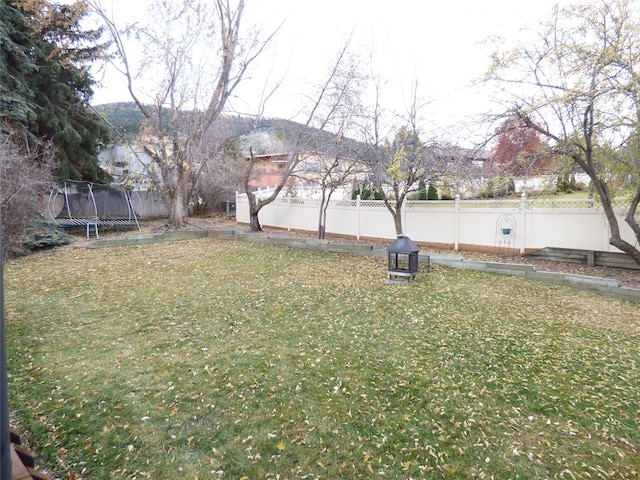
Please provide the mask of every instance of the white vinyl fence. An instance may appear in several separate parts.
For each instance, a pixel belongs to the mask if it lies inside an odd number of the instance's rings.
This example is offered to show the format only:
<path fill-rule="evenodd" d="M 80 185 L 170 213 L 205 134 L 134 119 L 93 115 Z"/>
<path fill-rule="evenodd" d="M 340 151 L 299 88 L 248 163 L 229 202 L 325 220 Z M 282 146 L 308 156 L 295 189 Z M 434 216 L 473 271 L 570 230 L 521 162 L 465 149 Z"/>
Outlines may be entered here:
<path fill-rule="evenodd" d="M 407 201 L 402 213 L 404 232 L 417 242 L 456 250 L 515 251 L 522 253 L 546 247 L 618 252 L 619 250 L 609 244 L 609 227 L 601 207 L 596 202 L 585 200 L 528 199 L 524 196 L 519 200 Z M 327 214 L 326 233 L 358 238 L 394 239 L 396 235 L 392 216 L 382 201 L 358 200 L 331 200 Z M 316 199 L 283 197 L 262 208 L 259 214 L 260 225 L 288 230 L 317 231 L 320 201 Z M 618 207 L 618 221 L 623 238 L 631 244 L 637 243 L 632 231 L 623 219 L 629 204 L 622 202 Z M 249 223 L 249 207 L 246 194 L 236 194 L 236 219 L 238 223 Z"/>

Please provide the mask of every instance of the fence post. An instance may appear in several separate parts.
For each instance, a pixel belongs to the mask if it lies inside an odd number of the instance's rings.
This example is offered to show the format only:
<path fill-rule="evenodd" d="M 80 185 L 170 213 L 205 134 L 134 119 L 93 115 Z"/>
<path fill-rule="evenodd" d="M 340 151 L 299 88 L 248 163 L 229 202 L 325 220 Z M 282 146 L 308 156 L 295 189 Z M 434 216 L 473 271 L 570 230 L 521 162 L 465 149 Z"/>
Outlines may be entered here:
<path fill-rule="evenodd" d="M 361 208 L 361 198 L 360 194 L 357 194 L 356 199 L 356 205 L 357 225 L 357 229 L 356 236 L 357 240 L 360 240 L 360 230 L 361 220 L 360 216 Z"/>
<path fill-rule="evenodd" d="M 286 198 L 288 206 L 288 232 L 292 231 L 291 230 L 291 216 L 292 218 L 291 209 L 291 193 L 287 193 L 286 196 Z"/>
<path fill-rule="evenodd" d="M 237 224 L 238 222 L 239 202 L 239 192 L 237 189 L 235 193 L 235 199 L 236 211 L 235 218 Z"/>
<path fill-rule="evenodd" d="M 455 218 L 454 220 L 455 226 L 454 237 L 454 251 L 459 251 L 459 232 L 460 210 L 460 195 L 456 194 L 455 198 L 454 209 L 454 214 Z"/>
<path fill-rule="evenodd" d="M 527 203 L 527 197 L 526 192 L 523 191 L 521 195 L 521 200 L 520 207 L 522 218 L 522 239 L 520 251 L 520 255 L 524 255 L 526 250 L 526 238 L 527 232 L 526 225 Z"/>

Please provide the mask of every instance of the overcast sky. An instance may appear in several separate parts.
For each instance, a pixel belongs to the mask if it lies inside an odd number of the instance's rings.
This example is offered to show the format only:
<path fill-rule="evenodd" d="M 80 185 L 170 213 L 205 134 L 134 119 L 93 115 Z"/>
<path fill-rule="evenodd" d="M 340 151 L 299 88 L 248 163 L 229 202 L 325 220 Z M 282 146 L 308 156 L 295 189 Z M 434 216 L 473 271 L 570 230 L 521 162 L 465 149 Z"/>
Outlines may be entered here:
<path fill-rule="evenodd" d="M 548 17 L 556 0 L 537 0 L 528 2 L 517 0 L 394 0 L 249 0 L 246 12 L 247 24 L 258 24 L 264 33 L 271 31 L 284 22 L 275 39 L 273 47 L 256 65 L 252 74 L 254 81 L 247 83 L 233 103 L 235 109 L 249 114 L 257 111 L 257 96 L 253 95 L 264 83 L 263 74 L 271 71 L 272 79 L 288 71 L 285 83 L 264 111 L 267 116 L 291 118 L 302 103 L 300 95 L 310 91 L 310 84 L 320 81 L 326 73 L 328 65 L 346 39 L 353 32 L 352 46 L 366 56 L 373 55 L 372 71 L 391 81 L 387 87 L 387 108 L 398 111 L 405 109 L 412 83 L 417 79 L 421 97 L 430 101 L 422 115 L 428 118 L 427 128 L 444 131 L 462 141 L 465 134 L 462 124 L 490 108 L 489 98 L 471 83 L 485 72 L 492 47 L 483 41 L 490 36 L 502 36 L 508 43 L 522 37 L 521 29 L 535 26 L 537 22 Z M 102 79 L 103 85 L 95 89 L 94 104 L 130 100 L 122 78 L 111 72 Z M 113 2 L 116 12 L 125 13 L 128 21 L 145 12 L 146 0 L 102 0 L 105 7 Z"/>

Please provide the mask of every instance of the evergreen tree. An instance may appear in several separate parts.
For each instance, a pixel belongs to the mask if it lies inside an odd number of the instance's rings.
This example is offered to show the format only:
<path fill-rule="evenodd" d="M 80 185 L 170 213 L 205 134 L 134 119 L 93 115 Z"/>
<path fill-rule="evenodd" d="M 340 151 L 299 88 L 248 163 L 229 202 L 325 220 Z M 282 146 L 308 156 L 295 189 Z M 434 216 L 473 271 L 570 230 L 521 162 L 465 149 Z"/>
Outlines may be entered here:
<path fill-rule="evenodd" d="M 437 188 L 434 185 L 430 184 L 429 185 L 427 193 L 427 200 L 439 200 Z"/>
<path fill-rule="evenodd" d="M 34 122 L 36 118 L 35 107 L 33 100 L 34 94 L 27 82 L 27 78 L 37 70 L 36 66 L 29 54 L 30 39 L 25 32 L 27 30 L 22 13 L 18 10 L 4 1 L 0 0 L 0 111 L 4 120 L 0 125 L 0 133 L 8 133 L 9 125 L 26 125 Z"/>
<path fill-rule="evenodd" d="M 427 188 L 425 183 L 424 180 L 420 180 L 418 190 L 418 200 L 427 200 L 428 198 Z"/>
<path fill-rule="evenodd" d="M 28 132 L 25 142 L 38 143 L 52 141 L 56 148 L 60 165 L 57 174 L 59 178 L 82 179 L 99 182 L 107 180 L 107 176 L 97 165 L 97 146 L 108 141 L 109 132 L 99 116 L 90 109 L 89 102 L 94 82 L 88 71 L 88 66 L 101 52 L 102 46 L 97 43 L 101 32 L 97 30 L 83 31 L 78 24 L 87 11 L 85 3 L 79 2 L 69 5 L 57 5 L 44 0 L 34 0 L 27 2 L 16 0 L 0 0 L 0 41 L 2 45 L 2 55 L 0 59 L 0 109 L 12 128 Z"/>

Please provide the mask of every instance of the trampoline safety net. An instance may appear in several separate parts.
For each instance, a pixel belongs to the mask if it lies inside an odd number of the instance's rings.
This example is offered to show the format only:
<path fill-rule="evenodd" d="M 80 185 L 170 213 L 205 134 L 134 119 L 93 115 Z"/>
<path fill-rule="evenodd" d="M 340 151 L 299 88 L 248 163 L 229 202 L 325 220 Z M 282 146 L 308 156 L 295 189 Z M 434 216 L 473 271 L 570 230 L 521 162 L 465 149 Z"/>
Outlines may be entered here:
<path fill-rule="evenodd" d="M 85 230 L 88 238 L 94 234 L 97 238 L 99 227 L 105 227 L 140 228 L 137 215 L 132 205 L 130 193 L 123 185 L 117 184 L 102 185 L 89 182 L 65 180 L 59 183 L 53 188 L 49 196 L 48 207 L 49 214 L 54 222 L 61 227 L 68 229 L 81 228 Z"/>

